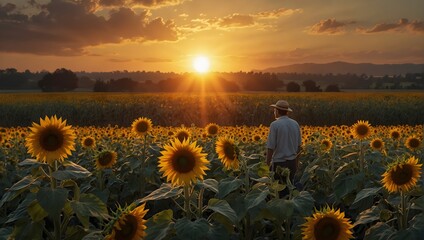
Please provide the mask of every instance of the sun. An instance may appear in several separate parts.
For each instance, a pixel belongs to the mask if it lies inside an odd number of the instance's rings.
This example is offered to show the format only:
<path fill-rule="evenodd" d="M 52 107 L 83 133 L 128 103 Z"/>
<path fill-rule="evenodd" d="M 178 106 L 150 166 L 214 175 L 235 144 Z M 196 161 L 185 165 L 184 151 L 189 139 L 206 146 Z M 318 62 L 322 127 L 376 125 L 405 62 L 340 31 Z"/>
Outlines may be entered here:
<path fill-rule="evenodd" d="M 193 68 L 194 68 L 196 72 L 201 73 L 205 73 L 209 71 L 210 63 L 208 57 L 202 56 L 197 56 L 193 61 Z"/>

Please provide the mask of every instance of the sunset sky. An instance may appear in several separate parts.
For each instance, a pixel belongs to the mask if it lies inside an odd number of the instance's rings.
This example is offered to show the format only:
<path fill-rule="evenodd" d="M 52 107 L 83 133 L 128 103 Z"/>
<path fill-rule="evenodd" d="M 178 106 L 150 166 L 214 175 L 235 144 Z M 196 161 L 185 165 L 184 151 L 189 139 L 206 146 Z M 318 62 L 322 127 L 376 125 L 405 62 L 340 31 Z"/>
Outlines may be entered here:
<path fill-rule="evenodd" d="M 134 71 L 193 72 L 192 61 L 198 55 L 209 57 L 211 71 L 223 72 L 250 71 L 297 63 L 326 63 L 336 61 L 343 61 L 355 63 L 424 63 L 424 0 L 260 0 L 0 0 L 0 69 L 11 68 L 34 71 L 46 70 L 51 71 L 62 67 L 76 71 L 110 71 L 123 70 Z"/>

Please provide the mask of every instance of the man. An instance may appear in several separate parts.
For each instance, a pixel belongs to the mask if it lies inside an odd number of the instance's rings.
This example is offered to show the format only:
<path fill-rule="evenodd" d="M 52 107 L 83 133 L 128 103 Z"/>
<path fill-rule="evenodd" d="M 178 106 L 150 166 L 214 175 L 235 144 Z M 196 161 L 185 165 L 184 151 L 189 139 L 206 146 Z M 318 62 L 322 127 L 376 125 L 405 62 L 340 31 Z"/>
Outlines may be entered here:
<path fill-rule="evenodd" d="M 271 171 L 275 171 L 278 166 L 289 169 L 290 173 L 289 177 L 293 185 L 294 183 L 294 177 L 298 167 L 298 155 L 301 149 L 301 133 L 299 124 L 294 120 L 288 117 L 287 113 L 292 111 L 287 101 L 283 100 L 279 100 L 276 104 L 269 105 L 274 108 L 275 121 L 270 124 L 269 132 L 267 140 L 267 163 L 270 167 Z M 281 179 L 277 172 L 274 177 L 277 179 Z M 286 188 L 282 195 L 286 195 L 288 191 Z"/>

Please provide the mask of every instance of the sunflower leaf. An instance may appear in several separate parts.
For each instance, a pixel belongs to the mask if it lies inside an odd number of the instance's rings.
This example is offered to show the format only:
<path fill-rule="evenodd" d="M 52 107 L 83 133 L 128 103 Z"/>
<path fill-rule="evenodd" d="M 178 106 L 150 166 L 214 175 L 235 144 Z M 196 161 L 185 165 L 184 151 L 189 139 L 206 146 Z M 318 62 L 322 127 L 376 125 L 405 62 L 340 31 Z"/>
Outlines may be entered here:
<path fill-rule="evenodd" d="M 367 206 L 364 208 L 368 208 L 372 206 L 374 202 L 373 200 L 376 195 L 378 195 L 378 194 L 382 188 L 383 187 L 376 187 L 374 188 L 369 188 L 363 189 L 357 194 L 355 199 L 351 207 L 353 209 L 358 209 L 361 205 L 365 204 Z"/>
<path fill-rule="evenodd" d="M 377 206 L 373 206 L 373 207 L 362 212 L 361 212 L 357 218 L 356 223 L 355 221 L 354 226 L 362 224 L 367 224 L 376 221 L 380 219 L 380 215 L 381 209 Z"/>
<path fill-rule="evenodd" d="M 106 204 L 101 201 L 98 197 L 93 194 L 81 194 L 79 201 L 73 201 L 71 202 L 71 206 L 77 217 L 81 222 L 86 229 L 89 227 L 89 217 L 94 217 L 100 219 L 105 219 L 109 217 L 107 209 Z"/>
<path fill-rule="evenodd" d="M 33 178 L 32 175 L 28 175 L 16 183 L 11 187 L 4 194 L 0 202 L 0 207 L 2 207 L 4 203 L 5 203 L 12 200 L 18 196 L 27 189 L 32 186 L 35 185 L 39 186 L 40 182 L 37 178 Z"/>
<path fill-rule="evenodd" d="M 222 180 L 221 180 L 218 186 L 218 190 L 217 197 L 218 198 L 222 199 L 223 198 L 233 191 L 239 189 L 243 182 L 241 179 L 233 178 L 227 178 Z"/>
<path fill-rule="evenodd" d="M 395 231 L 394 229 L 387 224 L 382 222 L 378 222 L 367 230 L 365 234 L 365 238 L 363 239 L 382 240 L 390 239 L 390 237 Z"/>
<path fill-rule="evenodd" d="M 164 239 L 173 228 L 174 224 L 172 220 L 173 214 L 173 210 L 169 209 L 158 213 L 149 218 L 146 224 L 147 227 L 146 232 L 147 233 L 146 240 L 154 239 L 155 240 L 160 240 Z"/>
<path fill-rule="evenodd" d="M 159 189 L 157 189 L 149 194 L 149 195 L 141 199 L 137 200 L 138 203 L 143 203 L 143 202 L 159 200 L 166 199 L 177 196 L 177 195 L 181 194 L 183 190 L 182 188 L 174 187 L 169 183 L 163 183 Z"/>
<path fill-rule="evenodd" d="M 302 216 L 309 216 L 311 213 L 313 209 L 314 205 L 314 199 L 311 194 L 307 191 L 301 191 L 300 193 L 291 200 L 289 201 L 293 201 L 294 206 L 296 211 Z"/>
<path fill-rule="evenodd" d="M 218 193 L 218 181 L 214 179 L 205 179 L 205 180 L 201 182 L 201 183 L 205 188 L 210 190 L 216 193 Z"/>
<path fill-rule="evenodd" d="M 223 200 L 215 199 L 216 198 L 211 198 L 208 203 L 207 209 L 210 209 L 223 215 L 229 219 L 233 224 L 236 224 L 237 222 L 237 215 L 235 211 L 231 207 L 227 201 Z"/>
<path fill-rule="evenodd" d="M 91 172 L 79 165 L 69 161 L 64 161 L 63 165 L 66 167 L 65 170 L 59 170 L 52 173 L 52 175 L 55 179 L 59 180 L 74 179 L 78 179 L 85 178 L 91 175 Z"/>
<path fill-rule="evenodd" d="M 248 210 L 253 208 L 260 204 L 265 200 L 269 193 L 269 189 L 265 190 L 255 189 L 253 190 L 247 194 L 244 200 L 246 204 L 246 208 L 247 212 Z"/>
<path fill-rule="evenodd" d="M 209 224 L 206 219 L 202 218 L 197 220 L 193 222 L 186 218 L 183 218 L 176 221 L 175 225 L 176 233 L 178 238 L 181 239 L 191 239 L 195 240 L 200 239 L 206 239 L 207 234 L 209 231 Z"/>
<path fill-rule="evenodd" d="M 45 188 L 41 188 L 38 192 L 36 196 L 37 199 L 39 203 L 44 210 L 48 212 L 49 216 L 53 217 L 55 216 L 59 216 L 64 206 L 68 196 L 68 192 L 70 192 L 66 189 L 60 188 L 52 189 L 47 187 Z"/>

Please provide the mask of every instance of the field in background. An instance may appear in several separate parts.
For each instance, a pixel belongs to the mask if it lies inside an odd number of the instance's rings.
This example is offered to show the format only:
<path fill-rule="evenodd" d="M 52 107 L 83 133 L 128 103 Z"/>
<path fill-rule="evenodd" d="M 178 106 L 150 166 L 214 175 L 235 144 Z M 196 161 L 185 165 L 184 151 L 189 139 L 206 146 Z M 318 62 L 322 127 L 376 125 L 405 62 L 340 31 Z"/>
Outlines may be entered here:
<path fill-rule="evenodd" d="M 366 119 L 373 125 L 401 125 L 405 124 L 414 125 L 424 123 L 424 92 L 382 92 L 316 93 L 270 93 L 235 93 L 201 94 L 190 93 L 180 94 L 98 93 L 5 93 L 0 95 L 0 111 L 3 117 L 0 118 L 0 126 L 4 127 L 19 126 L 27 126 L 45 116 L 57 115 L 67 119 L 69 124 L 76 126 L 105 126 L 110 125 L 129 126 L 133 120 L 141 116 L 151 118 L 155 125 L 168 126 L 193 125 L 202 127 L 211 122 L 224 126 L 236 126 L 244 125 L 251 126 L 268 125 L 273 119 L 273 114 L 269 105 L 280 99 L 287 99 L 294 111 L 291 116 L 302 125 L 319 126 L 342 125 L 350 125 L 361 119 Z"/>

